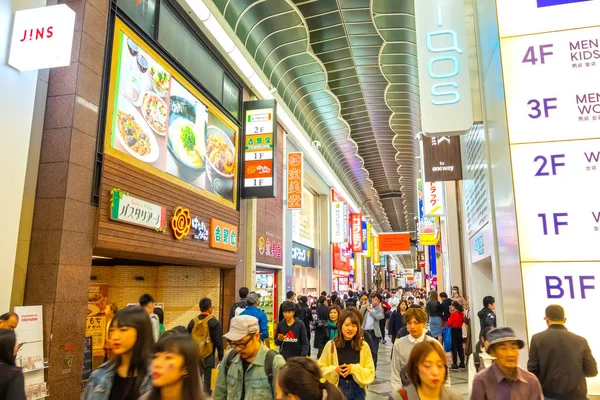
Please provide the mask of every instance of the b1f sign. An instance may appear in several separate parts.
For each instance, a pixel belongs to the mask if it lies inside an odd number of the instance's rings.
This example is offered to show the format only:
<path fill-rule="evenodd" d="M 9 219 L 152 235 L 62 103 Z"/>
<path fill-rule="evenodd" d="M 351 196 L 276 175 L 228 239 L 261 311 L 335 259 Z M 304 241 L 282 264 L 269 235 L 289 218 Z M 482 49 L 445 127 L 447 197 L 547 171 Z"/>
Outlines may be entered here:
<path fill-rule="evenodd" d="M 8 64 L 21 71 L 26 71 L 57 67 L 68 66 L 70 63 L 76 13 L 70 8 L 65 4 L 18 11 L 15 15 L 10 52 Z"/>
<path fill-rule="evenodd" d="M 415 3 L 421 112 L 423 134 L 430 137 L 459 135 L 468 133 L 473 123 L 472 103 L 465 26 L 464 6 L 462 0 L 419 0 Z"/>

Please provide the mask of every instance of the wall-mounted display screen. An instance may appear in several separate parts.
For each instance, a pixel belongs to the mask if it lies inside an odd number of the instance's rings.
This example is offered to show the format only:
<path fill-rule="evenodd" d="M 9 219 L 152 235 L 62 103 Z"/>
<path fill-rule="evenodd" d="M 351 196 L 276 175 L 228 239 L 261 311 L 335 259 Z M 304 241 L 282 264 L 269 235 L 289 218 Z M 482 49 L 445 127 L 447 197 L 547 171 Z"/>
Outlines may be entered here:
<path fill-rule="evenodd" d="M 115 28 L 108 108 L 105 152 L 224 204 L 235 207 L 237 199 L 238 138 L 236 125 L 228 119 L 145 42 L 117 19 Z"/>

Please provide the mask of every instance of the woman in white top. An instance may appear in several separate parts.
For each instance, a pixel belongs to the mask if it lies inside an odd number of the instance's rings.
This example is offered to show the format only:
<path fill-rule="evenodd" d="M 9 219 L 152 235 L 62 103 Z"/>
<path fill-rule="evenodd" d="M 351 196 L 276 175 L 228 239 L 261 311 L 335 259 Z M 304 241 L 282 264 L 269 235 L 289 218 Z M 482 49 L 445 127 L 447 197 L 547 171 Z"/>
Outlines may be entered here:
<path fill-rule="evenodd" d="M 469 397 L 470 397 L 473 385 L 473 381 L 476 374 L 481 371 L 493 365 L 494 358 L 485 351 L 489 343 L 486 338 L 488 333 L 495 328 L 489 326 L 480 331 L 480 338 L 476 345 L 475 351 L 470 355 L 468 362 L 468 379 Z"/>

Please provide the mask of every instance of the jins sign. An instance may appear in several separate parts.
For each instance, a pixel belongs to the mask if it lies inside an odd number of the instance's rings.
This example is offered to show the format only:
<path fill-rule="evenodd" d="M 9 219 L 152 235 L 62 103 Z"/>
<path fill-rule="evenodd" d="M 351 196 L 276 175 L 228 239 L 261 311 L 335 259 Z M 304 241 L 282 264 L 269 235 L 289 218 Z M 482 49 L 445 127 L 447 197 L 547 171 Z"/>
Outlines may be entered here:
<path fill-rule="evenodd" d="M 8 64 L 19 70 L 24 71 L 66 66 L 70 64 L 75 20 L 75 12 L 65 4 L 19 11 L 15 15 L 10 52 Z"/>

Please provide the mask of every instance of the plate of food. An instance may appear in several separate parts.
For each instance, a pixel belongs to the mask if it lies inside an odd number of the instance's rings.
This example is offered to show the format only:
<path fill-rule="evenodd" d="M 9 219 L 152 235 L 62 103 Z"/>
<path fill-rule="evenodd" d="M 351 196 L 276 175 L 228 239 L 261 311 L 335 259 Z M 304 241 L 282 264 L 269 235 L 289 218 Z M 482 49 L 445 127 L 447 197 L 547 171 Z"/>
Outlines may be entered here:
<path fill-rule="evenodd" d="M 88 304 L 88 316 L 93 316 L 99 314 L 101 310 L 100 309 L 97 305 L 92 304 Z"/>
<path fill-rule="evenodd" d="M 141 105 L 142 114 L 144 118 L 153 131 L 162 136 L 165 136 L 167 129 L 167 125 L 169 108 L 163 99 L 154 93 L 152 92 L 146 92 L 142 98 Z"/>
<path fill-rule="evenodd" d="M 214 190 L 221 195 L 227 195 L 233 190 L 235 170 L 236 170 L 235 148 L 232 142 L 223 130 L 215 126 L 208 126 L 206 137 L 206 162 L 208 166 L 208 175 Z"/>
<path fill-rule="evenodd" d="M 142 93 L 141 84 L 138 79 L 129 73 L 121 77 L 121 82 L 120 87 L 121 95 L 131 102 L 135 107 L 139 107 L 141 103 L 142 97 Z"/>
<path fill-rule="evenodd" d="M 158 144 L 156 138 L 148 125 L 140 113 L 128 101 L 119 101 L 119 106 L 117 111 L 116 122 L 117 136 L 118 140 L 128 153 L 134 157 L 144 162 L 152 163 L 158 160 L 160 154 Z"/>
<path fill-rule="evenodd" d="M 170 74 L 160 67 L 154 64 L 149 70 L 149 78 L 150 78 L 153 90 L 161 97 L 165 97 L 168 93 L 170 85 Z"/>
<path fill-rule="evenodd" d="M 205 170 L 205 152 L 203 140 L 204 134 L 204 126 L 198 127 L 194 122 L 182 117 L 174 118 L 169 126 L 168 149 L 175 162 L 181 178 L 190 183 L 195 181 Z"/>

